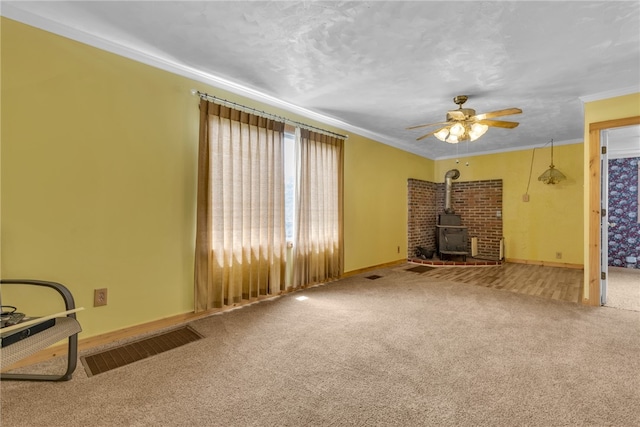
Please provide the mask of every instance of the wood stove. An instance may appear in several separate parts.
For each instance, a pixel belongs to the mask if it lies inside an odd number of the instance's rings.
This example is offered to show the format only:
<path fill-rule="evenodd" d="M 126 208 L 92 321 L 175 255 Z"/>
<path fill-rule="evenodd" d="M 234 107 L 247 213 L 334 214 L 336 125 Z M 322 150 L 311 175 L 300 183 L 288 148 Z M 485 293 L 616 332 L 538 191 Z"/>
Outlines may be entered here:
<path fill-rule="evenodd" d="M 468 231 L 466 226 L 462 226 L 460 216 L 453 214 L 440 214 L 438 222 L 436 236 L 436 241 L 438 248 L 438 254 L 441 260 L 449 256 L 462 256 L 465 262 L 468 254 Z"/>
<path fill-rule="evenodd" d="M 455 214 L 451 204 L 452 179 L 457 179 L 460 175 L 458 169 L 452 169 L 445 174 L 445 213 L 439 215 L 436 227 L 436 243 L 438 255 L 441 260 L 453 255 L 462 256 L 465 262 L 468 254 L 468 232 L 467 227 L 461 225 L 461 216 Z"/>

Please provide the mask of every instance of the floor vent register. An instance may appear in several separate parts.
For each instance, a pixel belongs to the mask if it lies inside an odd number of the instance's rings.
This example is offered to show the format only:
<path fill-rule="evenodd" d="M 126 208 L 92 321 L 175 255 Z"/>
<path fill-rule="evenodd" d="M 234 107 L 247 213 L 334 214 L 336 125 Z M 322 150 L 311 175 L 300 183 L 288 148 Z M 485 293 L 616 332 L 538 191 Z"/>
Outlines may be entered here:
<path fill-rule="evenodd" d="M 81 357 L 81 361 L 85 368 L 87 375 L 90 377 L 155 355 L 181 346 L 200 339 L 203 337 L 191 328 L 187 326 L 182 328 L 174 330 L 137 341 L 129 343 L 92 355 Z"/>

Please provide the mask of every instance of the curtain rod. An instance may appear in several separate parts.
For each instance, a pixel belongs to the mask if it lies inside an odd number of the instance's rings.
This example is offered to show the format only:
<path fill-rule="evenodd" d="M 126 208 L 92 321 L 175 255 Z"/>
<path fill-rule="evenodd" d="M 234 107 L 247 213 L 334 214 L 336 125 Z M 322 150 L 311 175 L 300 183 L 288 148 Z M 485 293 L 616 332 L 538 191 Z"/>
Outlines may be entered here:
<path fill-rule="evenodd" d="M 269 113 L 231 101 L 224 99 L 193 89 L 191 91 L 192 95 L 197 95 L 201 98 L 212 102 L 223 103 L 236 108 L 240 108 L 248 112 L 250 112 L 260 116 L 303 128 L 313 131 L 326 134 L 330 136 L 336 136 L 343 139 L 347 139 L 348 136 L 337 133 L 313 126 L 285 118 L 285 117 L 280 116 Z"/>

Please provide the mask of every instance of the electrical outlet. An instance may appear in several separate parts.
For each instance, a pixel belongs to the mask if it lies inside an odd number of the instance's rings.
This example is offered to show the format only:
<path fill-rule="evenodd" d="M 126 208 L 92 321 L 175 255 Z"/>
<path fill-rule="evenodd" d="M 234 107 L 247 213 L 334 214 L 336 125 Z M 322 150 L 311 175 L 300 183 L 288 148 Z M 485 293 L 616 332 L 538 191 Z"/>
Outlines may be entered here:
<path fill-rule="evenodd" d="M 104 306 L 107 305 L 107 288 L 102 288 L 100 289 L 95 289 L 94 292 L 94 307 Z"/>
<path fill-rule="evenodd" d="M 556 259 L 562 259 L 562 253 L 560 252 L 556 252 Z"/>

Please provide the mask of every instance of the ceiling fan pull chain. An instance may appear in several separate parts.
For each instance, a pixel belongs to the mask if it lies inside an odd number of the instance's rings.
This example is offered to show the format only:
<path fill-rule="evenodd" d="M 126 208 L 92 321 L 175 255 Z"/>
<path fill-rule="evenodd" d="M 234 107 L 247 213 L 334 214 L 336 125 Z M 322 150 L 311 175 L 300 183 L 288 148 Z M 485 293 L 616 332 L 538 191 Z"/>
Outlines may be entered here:
<path fill-rule="evenodd" d="M 467 142 L 466 146 L 467 158 L 469 158 L 469 142 Z M 466 161 L 465 166 L 469 167 L 469 161 Z"/>

